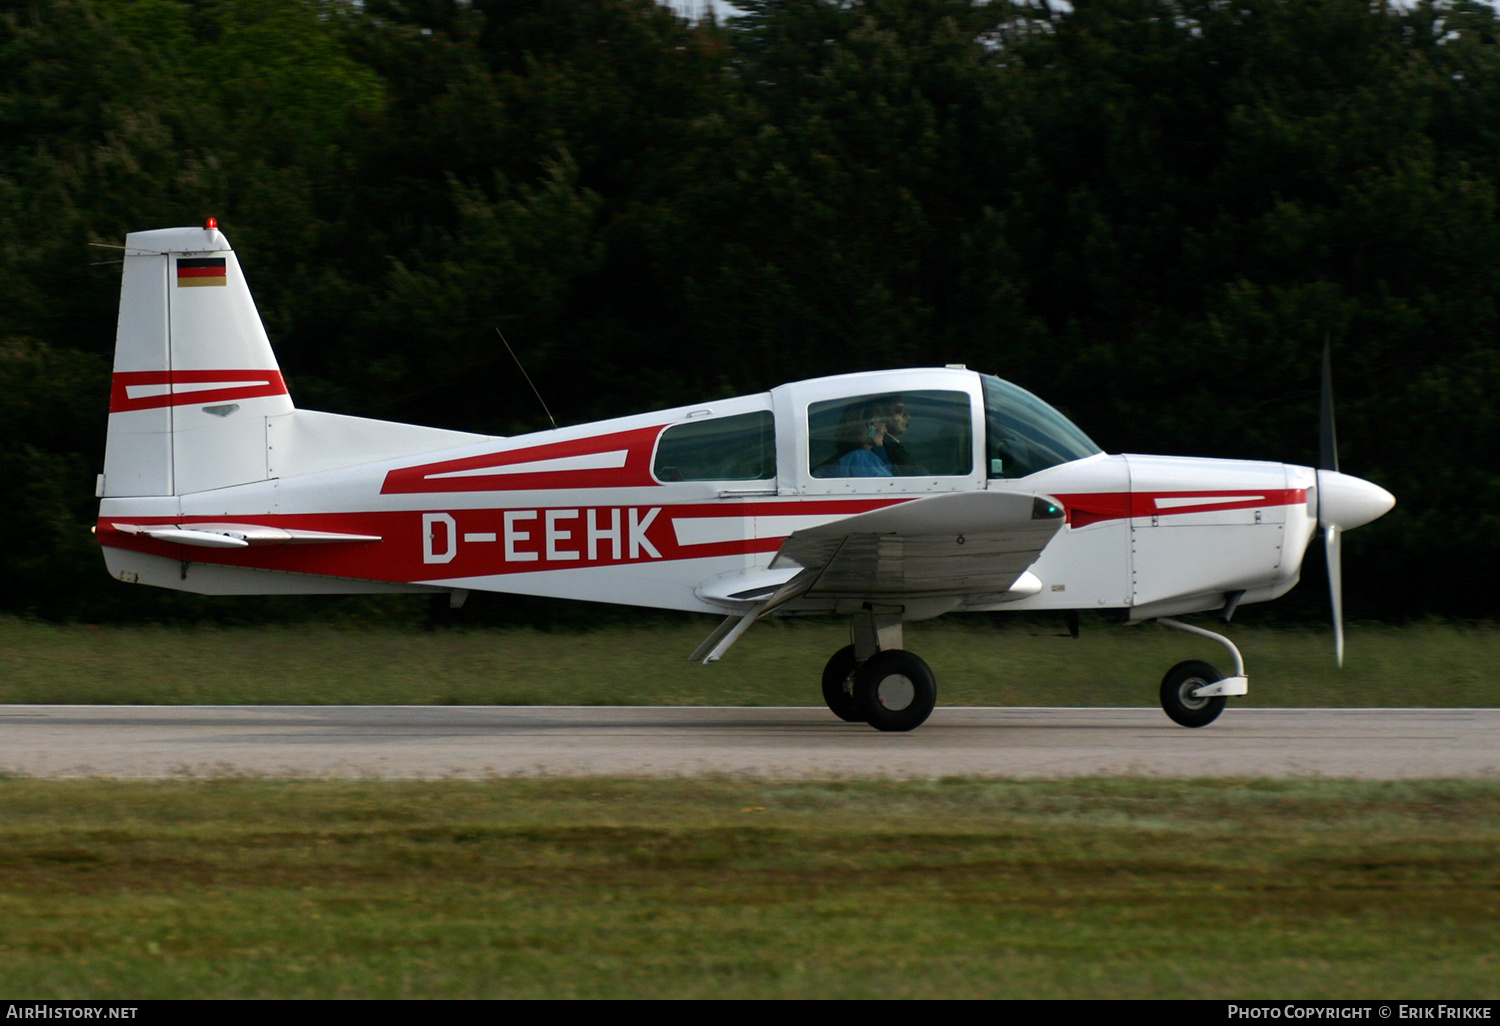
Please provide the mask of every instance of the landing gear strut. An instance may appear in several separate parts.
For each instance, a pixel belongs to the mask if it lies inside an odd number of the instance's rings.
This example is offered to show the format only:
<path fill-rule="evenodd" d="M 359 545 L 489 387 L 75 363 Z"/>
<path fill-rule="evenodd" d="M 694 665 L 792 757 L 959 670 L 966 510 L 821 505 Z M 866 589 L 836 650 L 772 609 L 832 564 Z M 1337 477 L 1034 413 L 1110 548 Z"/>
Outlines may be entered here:
<path fill-rule="evenodd" d="M 825 667 L 822 679 L 823 698 L 831 711 L 846 722 L 864 722 L 881 731 L 902 732 L 914 729 L 927 719 L 936 705 L 936 680 L 929 666 L 919 657 L 902 649 L 901 619 L 866 611 L 854 615 L 853 627 L 854 643 L 836 652 Z"/>

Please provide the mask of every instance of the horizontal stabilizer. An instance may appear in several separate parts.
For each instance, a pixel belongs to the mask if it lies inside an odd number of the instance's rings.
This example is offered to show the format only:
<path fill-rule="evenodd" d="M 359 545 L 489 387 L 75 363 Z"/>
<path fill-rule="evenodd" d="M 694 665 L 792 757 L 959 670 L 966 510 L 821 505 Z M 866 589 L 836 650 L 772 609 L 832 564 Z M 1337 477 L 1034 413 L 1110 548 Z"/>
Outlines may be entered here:
<path fill-rule="evenodd" d="M 138 525 L 115 523 L 112 528 L 126 533 L 143 535 L 159 541 L 200 547 L 219 548 L 241 548 L 251 546 L 324 544 L 329 543 L 377 542 L 382 539 L 378 536 L 279 528 L 260 525 L 230 524 L 194 524 L 190 527 L 178 525 Z"/>

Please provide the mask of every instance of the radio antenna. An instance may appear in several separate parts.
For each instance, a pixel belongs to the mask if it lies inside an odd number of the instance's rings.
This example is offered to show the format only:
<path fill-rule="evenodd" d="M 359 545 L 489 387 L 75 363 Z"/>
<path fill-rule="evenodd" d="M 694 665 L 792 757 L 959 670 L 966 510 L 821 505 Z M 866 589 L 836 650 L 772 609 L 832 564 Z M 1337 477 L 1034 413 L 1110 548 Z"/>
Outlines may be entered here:
<path fill-rule="evenodd" d="M 549 419 L 554 429 L 558 429 L 558 424 L 543 400 L 540 393 L 525 370 L 521 362 L 499 328 L 495 327 L 495 331 L 516 363 L 527 383 L 531 388 Z"/>

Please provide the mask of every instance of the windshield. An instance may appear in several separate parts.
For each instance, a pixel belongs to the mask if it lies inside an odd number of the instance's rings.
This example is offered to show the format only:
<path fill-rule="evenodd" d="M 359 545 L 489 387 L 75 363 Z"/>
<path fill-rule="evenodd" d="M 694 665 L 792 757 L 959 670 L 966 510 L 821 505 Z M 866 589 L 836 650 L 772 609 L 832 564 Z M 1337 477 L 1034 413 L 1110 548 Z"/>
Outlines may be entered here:
<path fill-rule="evenodd" d="M 1018 386 L 989 375 L 981 375 L 985 395 L 988 472 L 989 478 L 1019 478 L 1041 470 L 1102 452 L 1078 427 L 1049 405 Z"/>

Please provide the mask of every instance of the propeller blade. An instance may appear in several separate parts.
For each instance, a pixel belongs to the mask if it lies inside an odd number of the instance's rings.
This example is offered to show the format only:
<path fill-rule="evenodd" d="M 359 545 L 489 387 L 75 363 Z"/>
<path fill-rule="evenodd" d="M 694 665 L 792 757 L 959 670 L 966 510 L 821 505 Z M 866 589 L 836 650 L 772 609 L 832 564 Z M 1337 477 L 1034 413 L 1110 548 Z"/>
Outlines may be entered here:
<path fill-rule="evenodd" d="M 1328 572 L 1337 665 L 1341 669 L 1343 664 L 1344 650 L 1344 632 L 1342 602 L 1341 553 L 1341 541 L 1342 529 L 1336 524 L 1327 524 L 1324 530 L 1325 553 Z"/>
<path fill-rule="evenodd" d="M 1332 387 L 1330 339 L 1325 336 L 1322 358 L 1319 421 L 1319 459 L 1317 476 L 1318 506 L 1318 521 L 1323 527 L 1337 665 L 1341 670 L 1343 663 L 1344 641 L 1342 609 L 1341 539 L 1342 527 L 1327 517 L 1335 511 L 1325 505 L 1325 499 L 1338 473 L 1338 458 Z"/>
<path fill-rule="evenodd" d="M 1323 349 L 1319 425 L 1319 470 L 1339 471 L 1333 401 L 1331 371 L 1331 353 L 1329 341 L 1325 338 L 1325 344 Z"/>
<path fill-rule="evenodd" d="M 1320 409 L 1319 465 L 1316 470 L 1317 522 L 1323 530 L 1337 662 L 1342 669 L 1344 652 L 1341 551 L 1342 533 L 1375 520 L 1393 508 L 1396 499 L 1388 491 L 1372 482 L 1339 472 L 1332 392 L 1330 343 L 1326 337 L 1323 352 Z"/>

